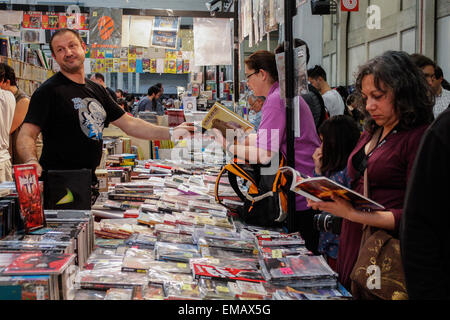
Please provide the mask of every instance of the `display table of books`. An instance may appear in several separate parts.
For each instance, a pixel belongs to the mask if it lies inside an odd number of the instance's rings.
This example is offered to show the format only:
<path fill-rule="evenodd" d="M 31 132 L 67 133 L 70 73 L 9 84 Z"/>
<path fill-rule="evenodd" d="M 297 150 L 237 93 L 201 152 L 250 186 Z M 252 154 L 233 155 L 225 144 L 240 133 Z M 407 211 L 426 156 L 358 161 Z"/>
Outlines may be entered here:
<path fill-rule="evenodd" d="M 314 256 L 305 248 L 303 240 L 298 233 L 288 234 L 281 229 L 267 229 L 245 224 L 231 211 L 216 203 L 214 195 L 216 178 L 222 165 L 216 163 L 195 165 L 181 162 L 148 160 L 138 162 L 129 169 L 129 180 L 110 182 L 107 192 L 103 192 L 91 211 L 63 210 L 45 211 L 46 226 L 26 234 L 10 231 L 0 242 L 0 299 L 51 299 L 106 300 L 236 299 L 287 300 L 350 299 L 350 295 L 337 281 L 337 275 L 321 256 Z M 219 181 L 221 188 L 220 195 L 231 208 L 242 205 L 229 184 L 226 176 Z M 102 210 L 114 213 L 113 219 L 101 217 Z"/>

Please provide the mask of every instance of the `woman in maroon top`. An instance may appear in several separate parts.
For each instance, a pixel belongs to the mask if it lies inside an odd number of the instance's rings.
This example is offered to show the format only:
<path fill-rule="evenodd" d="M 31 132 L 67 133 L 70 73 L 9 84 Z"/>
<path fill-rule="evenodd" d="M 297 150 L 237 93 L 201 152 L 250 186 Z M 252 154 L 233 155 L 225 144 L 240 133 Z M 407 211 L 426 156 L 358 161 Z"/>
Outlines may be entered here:
<path fill-rule="evenodd" d="M 339 280 L 349 290 L 351 282 L 349 277 L 358 255 L 362 233 L 362 226 L 366 224 L 374 228 L 383 228 L 398 238 L 398 230 L 403 208 L 408 179 L 422 135 L 433 120 L 432 110 L 434 103 L 433 95 L 422 72 L 412 63 L 408 54 L 404 52 L 388 51 L 382 55 L 375 58 L 360 67 L 356 82 L 356 91 L 361 101 L 362 110 L 366 116 L 365 129 L 355 148 L 349 157 L 347 166 L 352 188 L 359 193 L 364 194 L 364 172 L 367 167 L 369 186 L 369 197 L 384 206 L 387 210 L 367 212 L 357 210 L 346 200 L 335 196 L 331 202 L 321 202 L 307 201 L 312 208 L 332 213 L 344 218 L 341 231 L 337 265 Z M 377 143 L 374 149 L 368 151 L 368 142 L 375 136 Z"/>

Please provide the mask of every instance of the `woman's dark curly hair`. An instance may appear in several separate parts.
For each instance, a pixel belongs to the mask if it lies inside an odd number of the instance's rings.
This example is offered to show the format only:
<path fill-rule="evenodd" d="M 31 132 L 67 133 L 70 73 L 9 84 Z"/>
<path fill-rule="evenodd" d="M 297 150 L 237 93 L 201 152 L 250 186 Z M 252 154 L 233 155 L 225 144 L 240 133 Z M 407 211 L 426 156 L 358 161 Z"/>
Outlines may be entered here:
<path fill-rule="evenodd" d="M 402 130 L 406 130 L 417 127 L 424 124 L 430 124 L 434 119 L 432 110 L 435 103 L 434 95 L 423 73 L 412 61 L 408 53 L 401 51 L 386 51 L 385 53 L 370 60 L 365 64 L 360 66 L 356 80 L 356 93 L 359 101 L 358 108 L 365 116 L 365 122 L 364 129 L 372 133 L 379 127 L 366 110 L 366 105 L 362 97 L 362 81 L 366 75 L 373 75 L 376 88 L 381 91 L 386 92 L 381 87 L 381 83 L 392 90 L 394 98 L 394 109 L 399 119 L 398 129 Z"/>

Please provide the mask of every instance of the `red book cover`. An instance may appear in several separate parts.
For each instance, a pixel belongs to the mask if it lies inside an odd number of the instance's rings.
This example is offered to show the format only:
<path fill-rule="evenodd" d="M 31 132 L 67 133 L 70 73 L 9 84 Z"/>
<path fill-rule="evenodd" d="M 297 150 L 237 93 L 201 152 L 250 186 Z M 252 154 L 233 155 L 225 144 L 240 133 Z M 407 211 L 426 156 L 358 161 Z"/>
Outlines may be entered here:
<path fill-rule="evenodd" d="M 69 263 L 74 259 L 75 255 L 71 254 L 47 254 L 40 252 L 33 252 L 29 253 L 24 253 L 19 255 L 3 272 L 5 275 L 20 274 L 58 274 L 62 273 Z"/>
<path fill-rule="evenodd" d="M 23 14 L 23 19 L 22 24 L 23 28 L 41 29 L 42 17 L 42 12 L 26 11 Z"/>
<path fill-rule="evenodd" d="M 45 226 L 45 217 L 41 199 L 41 195 L 36 167 L 35 163 L 28 165 L 14 165 L 14 176 L 17 190 L 19 197 L 21 216 L 23 220 L 25 232 L 28 232 Z"/>
<path fill-rule="evenodd" d="M 237 269 L 235 268 L 221 267 L 209 265 L 197 264 L 193 265 L 194 270 L 195 278 L 201 278 L 219 280 L 230 281 L 234 281 L 238 280 L 242 281 L 259 282 L 265 282 L 265 281 L 261 274 L 256 270 Z"/>
<path fill-rule="evenodd" d="M 59 22 L 60 16 L 58 13 L 52 12 L 47 12 L 44 14 L 42 14 L 42 28 L 45 29 L 49 29 L 54 30 L 59 28 Z"/>

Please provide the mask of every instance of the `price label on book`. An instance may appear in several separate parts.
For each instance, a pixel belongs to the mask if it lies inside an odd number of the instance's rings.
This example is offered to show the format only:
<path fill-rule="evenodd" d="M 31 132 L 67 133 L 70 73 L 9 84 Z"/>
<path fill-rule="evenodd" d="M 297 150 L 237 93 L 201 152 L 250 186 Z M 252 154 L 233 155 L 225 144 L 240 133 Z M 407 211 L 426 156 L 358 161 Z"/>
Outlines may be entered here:
<path fill-rule="evenodd" d="M 182 290 L 185 291 L 192 291 L 192 288 L 190 284 L 183 284 L 182 286 Z"/>
<path fill-rule="evenodd" d="M 286 268 L 280 268 L 280 271 L 285 275 L 293 275 L 294 273 L 292 269 L 288 267 Z"/>
<path fill-rule="evenodd" d="M 282 258 L 282 250 L 280 249 L 276 249 L 272 251 L 272 258 Z"/>
<path fill-rule="evenodd" d="M 224 286 L 220 286 L 220 285 L 216 287 L 217 291 L 221 293 L 228 293 L 229 291 L 230 290 L 226 287 Z"/>
<path fill-rule="evenodd" d="M 187 266 L 187 264 L 183 263 L 177 263 L 177 267 L 181 269 L 185 269 Z"/>

